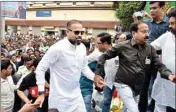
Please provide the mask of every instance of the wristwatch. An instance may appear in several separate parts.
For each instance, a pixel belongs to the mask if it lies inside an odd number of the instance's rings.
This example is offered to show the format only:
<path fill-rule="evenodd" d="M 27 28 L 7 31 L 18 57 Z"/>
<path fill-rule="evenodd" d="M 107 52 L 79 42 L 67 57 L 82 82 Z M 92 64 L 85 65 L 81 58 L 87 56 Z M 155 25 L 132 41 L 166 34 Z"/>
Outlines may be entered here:
<path fill-rule="evenodd" d="M 45 93 L 44 91 L 40 91 L 39 90 L 38 95 L 41 95 Z"/>

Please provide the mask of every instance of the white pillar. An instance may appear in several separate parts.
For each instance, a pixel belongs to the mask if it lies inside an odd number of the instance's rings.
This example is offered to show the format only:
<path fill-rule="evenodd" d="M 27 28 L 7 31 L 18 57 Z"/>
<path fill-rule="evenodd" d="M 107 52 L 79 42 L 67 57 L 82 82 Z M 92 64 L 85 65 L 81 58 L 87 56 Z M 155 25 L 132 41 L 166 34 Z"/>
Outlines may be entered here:
<path fill-rule="evenodd" d="M 29 34 L 32 34 L 32 26 L 29 26 Z"/>
<path fill-rule="evenodd" d="M 1 20 L 0 24 L 2 24 L 1 26 L 0 35 L 3 42 L 5 39 L 5 17 L 1 17 L 0 22 Z"/>
<path fill-rule="evenodd" d="M 59 33 L 59 27 L 55 27 L 55 35 L 56 37 Z"/>
<path fill-rule="evenodd" d="M 21 26 L 17 26 L 17 33 L 20 34 L 21 32 Z"/>
<path fill-rule="evenodd" d="M 41 26 L 41 35 L 44 36 L 45 34 L 45 26 Z"/>

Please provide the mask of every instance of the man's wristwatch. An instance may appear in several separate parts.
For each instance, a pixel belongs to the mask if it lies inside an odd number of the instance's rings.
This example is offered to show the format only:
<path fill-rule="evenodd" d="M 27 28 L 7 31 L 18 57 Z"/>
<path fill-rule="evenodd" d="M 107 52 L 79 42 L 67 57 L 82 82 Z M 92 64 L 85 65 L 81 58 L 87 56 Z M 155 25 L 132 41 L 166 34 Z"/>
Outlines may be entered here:
<path fill-rule="evenodd" d="M 39 90 L 38 95 L 41 95 L 45 93 L 44 91 L 40 91 Z"/>

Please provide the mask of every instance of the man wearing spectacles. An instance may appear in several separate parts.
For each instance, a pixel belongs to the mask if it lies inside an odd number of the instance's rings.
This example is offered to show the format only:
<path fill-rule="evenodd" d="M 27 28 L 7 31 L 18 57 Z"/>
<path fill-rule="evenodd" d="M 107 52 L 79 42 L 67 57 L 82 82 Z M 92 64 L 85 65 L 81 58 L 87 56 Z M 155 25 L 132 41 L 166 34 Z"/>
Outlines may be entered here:
<path fill-rule="evenodd" d="M 83 28 L 81 26 L 83 25 L 80 24 L 78 25 L 76 25 L 72 28 L 68 28 L 67 33 L 68 35 L 66 36 L 69 36 L 68 40 L 69 40 L 71 44 L 76 45 L 80 45 L 82 39 L 82 35 L 84 34 Z"/>
<path fill-rule="evenodd" d="M 70 20 L 72 21 L 68 21 L 67 26 L 66 35 L 68 36 L 64 38 L 65 39 L 59 41 L 50 47 L 49 49 L 43 57 L 38 66 L 36 70 L 36 75 L 37 83 L 39 90 L 39 96 L 35 103 L 41 102 L 41 106 L 44 100 L 44 87 L 45 81 L 44 76 L 45 72 L 49 67 L 50 69 L 50 85 L 49 104 L 49 109 L 50 109 L 61 112 L 86 112 L 86 110 L 84 102 L 81 93 L 79 81 L 80 80 L 81 72 L 89 79 L 94 81 L 95 85 L 101 88 L 104 86 L 103 81 L 103 79 L 99 76 L 94 74 L 89 68 L 87 64 L 88 63 L 86 57 L 86 48 L 81 42 L 82 37 L 83 33 L 83 27 L 81 22 L 77 20 Z"/>
<path fill-rule="evenodd" d="M 95 41 L 96 49 L 94 51 L 87 56 L 88 64 L 90 68 L 94 73 L 96 68 L 97 62 L 99 58 L 103 53 L 104 52 L 111 48 L 111 35 L 107 33 L 104 32 L 99 34 L 95 37 L 96 43 Z M 82 75 L 80 79 L 80 85 L 81 91 L 85 104 L 87 112 L 92 112 L 91 103 L 92 96 L 93 92 L 93 81 L 89 79 L 83 75 Z M 102 77 L 104 77 L 103 74 Z M 99 89 L 98 87 L 97 89 Z"/>
<path fill-rule="evenodd" d="M 110 50 L 109 50 L 101 56 L 100 57 L 97 65 L 96 74 L 100 74 L 104 67 L 105 61 L 114 57 L 119 56 L 119 68 L 116 74 L 114 86 L 115 86 L 128 111 L 131 112 L 140 112 L 138 108 L 137 101 L 135 101 L 136 97 L 137 96 L 141 93 L 144 81 L 147 76 L 148 72 L 150 72 L 152 66 L 153 67 L 158 68 L 160 73 L 161 73 L 161 77 L 169 80 L 175 82 L 174 77 L 175 79 L 175 76 L 172 72 L 172 71 L 168 69 L 165 65 L 161 63 L 158 57 L 154 48 L 149 44 L 147 44 L 148 34 L 149 33 L 147 33 L 149 29 L 147 24 L 141 21 L 142 22 L 135 22 L 131 24 L 130 30 L 132 34 L 133 38 L 130 40 L 121 43 L 116 45 Z"/>

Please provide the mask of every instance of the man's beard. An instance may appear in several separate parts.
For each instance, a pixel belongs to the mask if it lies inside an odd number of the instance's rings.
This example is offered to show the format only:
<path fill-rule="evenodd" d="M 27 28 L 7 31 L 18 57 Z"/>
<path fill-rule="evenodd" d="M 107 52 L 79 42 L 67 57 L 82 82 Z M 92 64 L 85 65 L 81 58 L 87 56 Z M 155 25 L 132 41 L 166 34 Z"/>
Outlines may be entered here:
<path fill-rule="evenodd" d="M 74 45 L 80 45 L 81 41 L 81 39 L 69 39 L 69 42 Z"/>
<path fill-rule="evenodd" d="M 176 37 L 176 28 L 175 30 L 171 28 L 170 29 L 171 33 L 173 33 Z"/>

